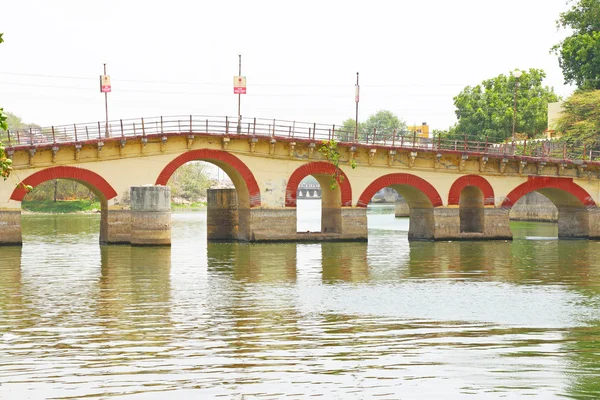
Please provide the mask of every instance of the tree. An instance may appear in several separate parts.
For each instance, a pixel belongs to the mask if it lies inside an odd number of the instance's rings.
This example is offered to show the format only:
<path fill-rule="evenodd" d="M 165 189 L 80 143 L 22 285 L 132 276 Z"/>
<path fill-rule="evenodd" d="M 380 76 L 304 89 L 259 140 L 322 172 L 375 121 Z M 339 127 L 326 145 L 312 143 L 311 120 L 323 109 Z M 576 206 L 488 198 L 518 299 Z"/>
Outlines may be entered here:
<path fill-rule="evenodd" d="M 12 160 L 8 158 L 5 152 L 1 141 L 0 143 L 0 174 L 5 181 L 8 178 L 12 170 Z M 0 130 L 7 130 L 8 128 L 7 121 L 6 123 L 7 117 L 3 113 L 3 108 L 0 107 Z M 2 33 L 0 33 L 0 43 L 3 43 Z"/>
<path fill-rule="evenodd" d="M 589 90 L 594 89 L 600 89 L 600 0 L 578 0 L 569 11 L 561 13 L 557 23 L 557 28 L 569 29 L 574 32 L 558 44 L 552 47 L 552 51 L 558 55 L 560 66 L 563 72 L 565 83 L 576 84 L 579 89 Z"/>
<path fill-rule="evenodd" d="M 367 135 L 371 137 L 375 131 L 378 138 L 381 135 L 388 135 L 390 138 L 394 131 L 399 132 L 407 130 L 407 124 L 392 112 L 387 110 L 381 110 L 370 116 L 365 122 L 362 128 L 365 136 Z"/>
<path fill-rule="evenodd" d="M 562 110 L 553 128 L 560 132 L 565 140 L 575 145 L 585 145 L 593 147 L 600 145 L 600 90 L 594 90 L 592 91 L 578 91 L 568 98 L 562 105 Z"/>
<path fill-rule="evenodd" d="M 206 165 L 200 162 L 189 162 L 178 169 L 173 175 L 167 184 L 171 187 L 172 195 L 174 197 L 179 197 L 191 201 L 198 201 L 202 198 L 206 198 L 206 191 L 213 183 L 206 174 Z"/>
<path fill-rule="evenodd" d="M 359 122 L 358 127 L 358 140 L 363 141 L 367 139 L 372 140 L 372 136 L 375 130 L 378 139 L 384 135 L 391 137 L 394 131 L 399 132 L 406 131 L 407 127 L 406 122 L 402 120 L 392 112 L 388 110 L 381 110 L 376 113 L 369 116 L 365 122 Z M 348 118 L 344 121 L 336 136 L 341 141 L 352 141 L 356 125 L 355 119 Z"/>
<path fill-rule="evenodd" d="M 454 97 L 455 112 L 458 120 L 457 124 L 450 129 L 450 136 L 462 137 L 467 136 L 472 140 L 500 142 L 512 136 L 513 119 L 516 115 L 516 131 L 531 138 L 541 135 L 547 127 L 547 103 L 560 100 L 553 89 L 541 84 L 546 75 L 542 69 L 531 69 L 523 72 L 520 78 L 516 78 L 512 75 L 506 76 L 502 74 L 494 78 L 485 80 L 480 84 L 473 87 L 469 86 L 465 87 L 461 93 Z M 514 110 L 515 92 L 517 101 L 516 114 Z"/>

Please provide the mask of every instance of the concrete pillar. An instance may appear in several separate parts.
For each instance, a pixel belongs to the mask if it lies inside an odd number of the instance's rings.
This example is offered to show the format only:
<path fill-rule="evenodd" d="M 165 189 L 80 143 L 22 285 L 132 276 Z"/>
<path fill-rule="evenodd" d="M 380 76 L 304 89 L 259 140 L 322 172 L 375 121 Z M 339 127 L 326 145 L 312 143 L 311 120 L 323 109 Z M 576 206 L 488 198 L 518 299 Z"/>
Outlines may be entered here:
<path fill-rule="evenodd" d="M 238 198 L 236 189 L 207 189 L 207 240 L 234 240 L 239 238 L 239 223 Z"/>
<path fill-rule="evenodd" d="M 171 215 L 170 188 L 166 186 L 132 186 L 131 191 L 131 245 L 171 245 Z"/>
<path fill-rule="evenodd" d="M 588 207 L 588 213 L 589 239 L 593 239 L 596 240 L 600 239 L 600 207 Z"/>
<path fill-rule="evenodd" d="M 327 208 L 323 207 L 321 211 L 321 233 L 342 233 L 342 216 L 340 207 Z"/>
<path fill-rule="evenodd" d="M 239 239 L 247 241 L 285 241 L 296 240 L 297 236 L 296 229 L 296 208 L 279 208 L 275 209 L 255 208 L 250 209 L 243 209 L 239 210 L 239 216 L 240 232 Z"/>
<path fill-rule="evenodd" d="M 409 231 L 409 240 L 512 240 L 512 235 L 509 225 L 509 210 L 498 208 L 485 208 L 481 210 L 483 213 L 483 228 L 482 232 L 467 232 L 461 231 L 461 222 L 460 209 L 457 207 L 439 207 L 431 209 L 411 209 L 411 217 Z M 468 218 L 468 216 L 463 215 L 463 218 Z"/>
<path fill-rule="evenodd" d="M 395 217 L 409 217 L 410 215 L 410 208 L 407 202 L 402 198 L 395 202 Z"/>
<path fill-rule="evenodd" d="M 105 244 L 127 244 L 131 243 L 131 211 L 127 209 L 119 208 L 112 209 L 111 207 L 106 210 L 102 209 L 101 222 L 100 243 Z"/>
<path fill-rule="evenodd" d="M 15 245 L 19 246 L 22 245 L 21 216 L 21 209 L 2 209 L 0 212 L 0 245 Z"/>
<path fill-rule="evenodd" d="M 582 206 L 558 206 L 558 237 L 568 239 L 584 239 L 589 237 L 589 214 L 588 209 Z"/>
<path fill-rule="evenodd" d="M 356 240 L 367 241 L 368 237 L 367 214 L 367 207 L 358 207 L 354 208 L 350 207 L 343 207 L 341 210 L 341 229 L 340 234 L 347 240 Z"/>
<path fill-rule="evenodd" d="M 408 238 L 410 240 L 435 240 L 434 215 L 434 208 L 420 208 L 412 207 L 410 210 L 410 214 Z"/>

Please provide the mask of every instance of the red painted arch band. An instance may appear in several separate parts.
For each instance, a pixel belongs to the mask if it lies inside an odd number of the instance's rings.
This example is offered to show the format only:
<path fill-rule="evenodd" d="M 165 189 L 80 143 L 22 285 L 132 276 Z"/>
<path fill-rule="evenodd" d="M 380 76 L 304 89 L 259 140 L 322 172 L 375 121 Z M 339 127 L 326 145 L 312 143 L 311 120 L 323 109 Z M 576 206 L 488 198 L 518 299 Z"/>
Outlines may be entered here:
<path fill-rule="evenodd" d="M 250 170 L 240 159 L 225 151 L 208 149 L 202 149 L 198 150 L 192 150 L 182 154 L 170 162 L 161 172 L 156 180 L 156 185 L 166 185 L 169 179 L 178 168 L 189 161 L 202 160 L 212 160 L 224 162 L 234 168 L 240 175 L 246 184 L 249 193 L 250 203 L 250 207 L 259 207 L 261 203 L 260 189 L 254 176 Z"/>
<path fill-rule="evenodd" d="M 489 205 L 493 206 L 495 203 L 495 198 L 493 189 L 490 183 L 484 178 L 478 175 L 466 175 L 457 179 L 450 188 L 448 199 L 448 205 L 459 205 L 460 199 L 460 195 L 463 189 L 468 186 L 473 186 L 478 187 L 482 191 L 484 198 L 484 205 Z"/>
<path fill-rule="evenodd" d="M 334 175 L 336 172 L 336 168 L 333 164 L 326 162 L 311 162 L 301 166 L 294 171 L 289 179 L 286 187 L 285 200 L 285 207 L 296 207 L 297 203 L 297 190 L 302 180 L 309 175 L 318 174 Z M 350 182 L 345 173 L 339 169 L 339 173 L 342 178 L 337 180 L 341 191 L 341 200 L 342 206 L 347 207 L 352 206 L 352 191 Z"/>
<path fill-rule="evenodd" d="M 43 169 L 34 173 L 23 180 L 21 185 L 14 190 L 10 199 L 17 201 L 22 201 L 27 192 L 23 185 L 29 185 L 34 187 L 46 181 L 56 179 L 71 179 L 82 182 L 87 184 L 98 192 L 107 200 L 111 199 L 117 196 L 116 192 L 108 182 L 102 177 L 96 173 L 82 168 L 66 166 L 60 166 Z"/>
<path fill-rule="evenodd" d="M 426 196 L 428 197 L 433 207 L 439 207 L 443 205 L 442 199 L 437 191 L 430 183 L 423 179 L 414 175 L 401 173 L 393 173 L 378 178 L 374 181 L 364 190 L 357 203 L 357 207 L 366 207 L 371 199 L 379 190 L 392 185 L 406 185 L 414 187 L 422 192 Z"/>
<path fill-rule="evenodd" d="M 502 208 L 506 208 L 510 209 L 520 198 L 529 193 L 540 189 L 551 188 L 563 190 L 573 195 L 586 207 L 594 207 L 596 204 L 592 197 L 585 189 L 573 182 L 573 178 L 545 177 L 528 176 L 528 181 L 518 186 L 508 194 L 502 204 Z"/>

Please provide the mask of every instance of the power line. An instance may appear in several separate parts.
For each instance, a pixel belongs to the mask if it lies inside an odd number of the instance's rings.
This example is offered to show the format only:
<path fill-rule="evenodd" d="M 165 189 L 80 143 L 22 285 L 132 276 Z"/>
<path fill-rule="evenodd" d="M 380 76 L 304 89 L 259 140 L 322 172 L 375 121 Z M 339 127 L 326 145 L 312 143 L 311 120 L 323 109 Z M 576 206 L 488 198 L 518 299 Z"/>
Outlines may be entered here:
<path fill-rule="evenodd" d="M 117 79 L 112 80 L 116 82 L 147 83 L 181 84 L 196 85 L 228 86 L 228 83 L 203 82 L 185 81 L 142 80 L 134 79 Z M 55 75 L 12 72 L 0 71 L 0 75 L 5 75 L 50 78 L 55 79 L 69 79 L 78 80 L 97 81 L 97 78 L 76 76 Z M 398 88 L 403 87 L 454 86 L 465 86 L 464 84 L 456 83 L 432 83 L 427 84 L 419 83 L 411 83 L 390 85 L 388 84 L 366 84 L 360 86 L 375 88 Z M 251 86 L 262 87 L 332 87 L 347 88 L 351 86 L 346 84 L 291 84 L 269 83 L 255 83 Z"/>

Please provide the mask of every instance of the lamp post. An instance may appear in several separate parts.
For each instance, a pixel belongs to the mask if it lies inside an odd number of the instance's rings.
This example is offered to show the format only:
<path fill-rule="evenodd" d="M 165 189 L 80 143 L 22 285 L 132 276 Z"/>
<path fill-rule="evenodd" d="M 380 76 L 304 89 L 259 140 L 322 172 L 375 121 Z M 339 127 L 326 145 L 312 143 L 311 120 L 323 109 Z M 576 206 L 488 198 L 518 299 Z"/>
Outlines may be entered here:
<path fill-rule="evenodd" d="M 355 93 L 356 113 L 355 119 L 355 123 L 354 142 L 356 143 L 358 139 L 358 117 L 359 97 L 359 72 L 356 73 L 357 79 L 356 77 Z"/>
<path fill-rule="evenodd" d="M 519 79 L 522 75 L 522 72 L 518 70 L 512 72 L 512 74 L 516 79 L 514 90 L 514 98 L 513 115 L 512 136 L 512 140 L 514 143 L 515 139 L 516 120 L 517 110 L 517 93 L 519 85 Z"/>

